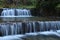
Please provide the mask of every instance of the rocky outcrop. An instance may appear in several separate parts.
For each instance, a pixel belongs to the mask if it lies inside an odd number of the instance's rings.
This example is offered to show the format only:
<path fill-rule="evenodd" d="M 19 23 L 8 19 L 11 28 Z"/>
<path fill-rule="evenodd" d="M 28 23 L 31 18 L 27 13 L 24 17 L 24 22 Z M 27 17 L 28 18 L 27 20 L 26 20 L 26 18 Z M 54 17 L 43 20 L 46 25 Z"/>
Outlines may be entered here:
<path fill-rule="evenodd" d="M 0 14 L 1 16 L 1 12 L 4 10 L 2 9 L 0 9 Z"/>

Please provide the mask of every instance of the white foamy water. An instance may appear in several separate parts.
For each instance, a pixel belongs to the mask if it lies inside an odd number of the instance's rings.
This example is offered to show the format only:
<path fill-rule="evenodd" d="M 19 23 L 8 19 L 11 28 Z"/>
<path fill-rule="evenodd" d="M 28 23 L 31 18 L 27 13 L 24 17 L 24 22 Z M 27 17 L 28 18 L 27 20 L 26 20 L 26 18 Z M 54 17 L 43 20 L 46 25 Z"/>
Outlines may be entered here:
<path fill-rule="evenodd" d="M 21 34 L 17 35 L 12 35 L 8 36 L 0 37 L 0 40 L 24 40 L 21 38 L 24 38 L 28 36 L 33 36 L 42 35 L 46 35 L 46 36 L 50 35 L 54 35 L 58 37 L 60 37 L 60 33 L 59 35 L 60 31 L 59 33 L 51 31 L 44 31 L 44 32 L 32 33 L 27 33 L 24 35 L 19 35 Z"/>
<path fill-rule="evenodd" d="M 0 37 L 0 40 L 24 40 L 22 38 L 26 36 L 24 35 L 12 35 L 8 36 Z"/>
<path fill-rule="evenodd" d="M 26 17 L 30 18 L 28 17 L 33 17 L 31 14 L 30 10 L 26 9 L 3 9 L 3 10 L 0 17 L 3 21 L 15 21 L 16 18 L 18 18 L 18 19 L 22 17 L 23 18 L 28 18 Z"/>
<path fill-rule="evenodd" d="M 27 37 L 28 36 L 46 35 L 46 36 L 49 36 L 52 35 L 53 37 L 54 35 L 58 37 L 60 37 L 60 21 L 45 21 L 44 23 L 43 21 L 38 21 L 38 22 L 35 22 L 35 21 L 34 22 L 14 22 L 14 23 L 0 23 L 0 31 L 2 33 L 3 37 L 0 37 L 0 40 L 4 40 L 5 38 L 6 40 L 14 40 L 14 39 L 17 39 L 20 40 L 20 38 L 22 38 L 22 37 Z M 37 27 L 39 27 L 37 28 Z M 21 40 L 22 40 L 22 39 Z"/>
<path fill-rule="evenodd" d="M 2 14 L 1 12 L 1 17 L 32 17 L 30 10 L 24 9 L 3 9 Z"/>
<path fill-rule="evenodd" d="M 42 22 L 38 21 L 40 22 L 29 22 L 25 23 L 27 22 L 21 23 L 23 22 L 11 23 L 0 23 L 0 31 L 4 37 L 6 34 L 6 36 L 9 35 L 13 35 L 22 34 L 26 34 L 24 33 L 28 34 L 31 33 L 29 34 L 35 33 L 36 34 L 38 32 L 50 31 L 57 32 L 57 33 L 60 32 L 60 21 L 58 22 L 52 22 L 54 21 L 50 22 L 46 21 L 48 22 Z"/>

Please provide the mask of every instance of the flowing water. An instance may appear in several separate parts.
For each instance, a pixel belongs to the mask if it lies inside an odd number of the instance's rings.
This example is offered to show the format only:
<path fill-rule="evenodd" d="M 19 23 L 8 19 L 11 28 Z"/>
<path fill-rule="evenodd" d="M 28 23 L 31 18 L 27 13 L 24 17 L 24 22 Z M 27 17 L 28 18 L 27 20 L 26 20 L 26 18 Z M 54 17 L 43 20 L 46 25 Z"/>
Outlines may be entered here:
<path fill-rule="evenodd" d="M 34 21 L 34 20 L 39 20 L 39 18 L 41 19 L 40 17 L 37 19 L 37 18 L 34 19 L 34 17 L 31 14 L 30 10 L 27 9 L 8 9 L 7 7 L 6 9 L 3 9 L 2 13 L 2 12 L 0 17 L 4 21 L 7 21 L 4 23 L 4 22 L 0 23 L 0 36 L 5 36 L 5 37 L 1 37 L 0 40 L 10 40 L 10 39 L 15 39 L 16 38 L 17 39 L 17 38 L 20 39 L 19 37 L 21 36 L 21 37 L 24 37 L 25 35 L 42 35 L 43 34 L 43 35 L 55 35 L 57 36 L 60 37 L 60 21 Z M 16 21 L 16 20 L 19 21 L 19 22 L 9 22 L 9 21 Z M 31 20 L 31 18 L 34 19 L 33 21 L 27 21 L 27 20 Z M 20 22 L 21 19 L 23 22 Z M 9 36 L 10 34 L 11 36 Z M 13 36 L 13 38 L 11 36 Z M 26 21 L 27 21 L 27 22 Z M 13 36 L 14 35 L 14 36 Z M 40 39 L 39 39 L 40 40 Z"/>
<path fill-rule="evenodd" d="M 31 17 L 32 16 L 30 10 L 26 9 L 3 9 L 2 14 L 1 12 L 1 17 Z"/>
<path fill-rule="evenodd" d="M 10 23 L 0 23 L 0 31 L 4 37 L 6 34 L 6 36 L 9 35 L 15 35 L 19 34 L 32 33 L 40 32 L 49 31 L 53 31 L 57 32 L 55 31 L 60 30 L 60 21 L 44 21 L 46 22 L 40 21 L 36 21 L 38 22 L 22 22 Z"/>
<path fill-rule="evenodd" d="M 1 17 L 3 21 L 14 21 L 18 18 L 19 21 L 19 18 L 23 20 L 26 19 L 28 18 L 26 17 L 32 17 L 31 13 L 29 9 L 10 9 L 6 8 L 5 10 L 4 8 L 1 14 L 0 19 Z"/>

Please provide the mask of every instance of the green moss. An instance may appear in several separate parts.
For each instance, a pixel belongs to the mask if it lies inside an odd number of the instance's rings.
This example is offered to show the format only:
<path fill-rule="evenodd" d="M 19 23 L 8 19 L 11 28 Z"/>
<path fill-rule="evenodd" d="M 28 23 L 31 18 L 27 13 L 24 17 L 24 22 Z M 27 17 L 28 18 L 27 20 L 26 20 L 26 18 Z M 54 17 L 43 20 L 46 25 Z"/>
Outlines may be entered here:
<path fill-rule="evenodd" d="M 21 5 L 19 6 L 12 6 L 9 8 L 26 8 L 30 9 L 31 8 L 35 8 L 35 6 L 29 5 L 31 6 Z"/>
<path fill-rule="evenodd" d="M 60 8 L 60 4 L 58 4 L 57 7 Z"/>

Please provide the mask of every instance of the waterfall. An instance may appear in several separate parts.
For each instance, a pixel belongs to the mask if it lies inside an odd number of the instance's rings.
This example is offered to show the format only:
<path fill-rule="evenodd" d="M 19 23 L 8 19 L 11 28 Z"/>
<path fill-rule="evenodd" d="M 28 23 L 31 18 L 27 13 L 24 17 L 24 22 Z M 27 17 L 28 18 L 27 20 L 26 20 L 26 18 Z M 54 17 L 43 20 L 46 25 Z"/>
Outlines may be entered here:
<path fill-rule="evenodd" d="M 2 14 L 1 12 L 1 17 L 32 17 L 30 10 L 26 9 L 3 9 Z"/>
<path fill-rule="evenodd" d="M 26 17 L 27 16 L 31 16 L 30 10 L 24 9 L 16 9 L 17 15 L 18 16 L 22 16 Z"/>
<path fill-rule="evenodd" d="M 15 14 L 14 9 L 4 9 L 1 14 L 1 16 L 8 17 L 13 16 L 11 17 L 15 16 Z"/>
<path fill-rule="evenodd" d="M 32 17 L 31 13 L 29 9 L 12 9 L 4 8 L 2 12 L 0 17 L 2 20 L 3 21 L 10 21 L 21 20 L 28 19 L 26 20 L 30 19 L 26 17 Z M 20 18 L 19 19 L 19 17 L 20 17 Z M 23 18 L 22 19 L 22 17 L 23 17 Z"/>
<path fill-rule="evenodd" d="M 46 22 L 40 21 L 36 21 L 38 22 L 23 22 L 11 23 L 0 23 L 0 32 L 1 32 L 3 36 L 8 35 L 15 35 L 19 34 L 32 33 L 42 32 L 47 31 L 53 31 L 57 32 L 55 31 L 60 30 L 60 21 L 55 21 L 57 22 L 53 21 L 44 21 Z"/>

